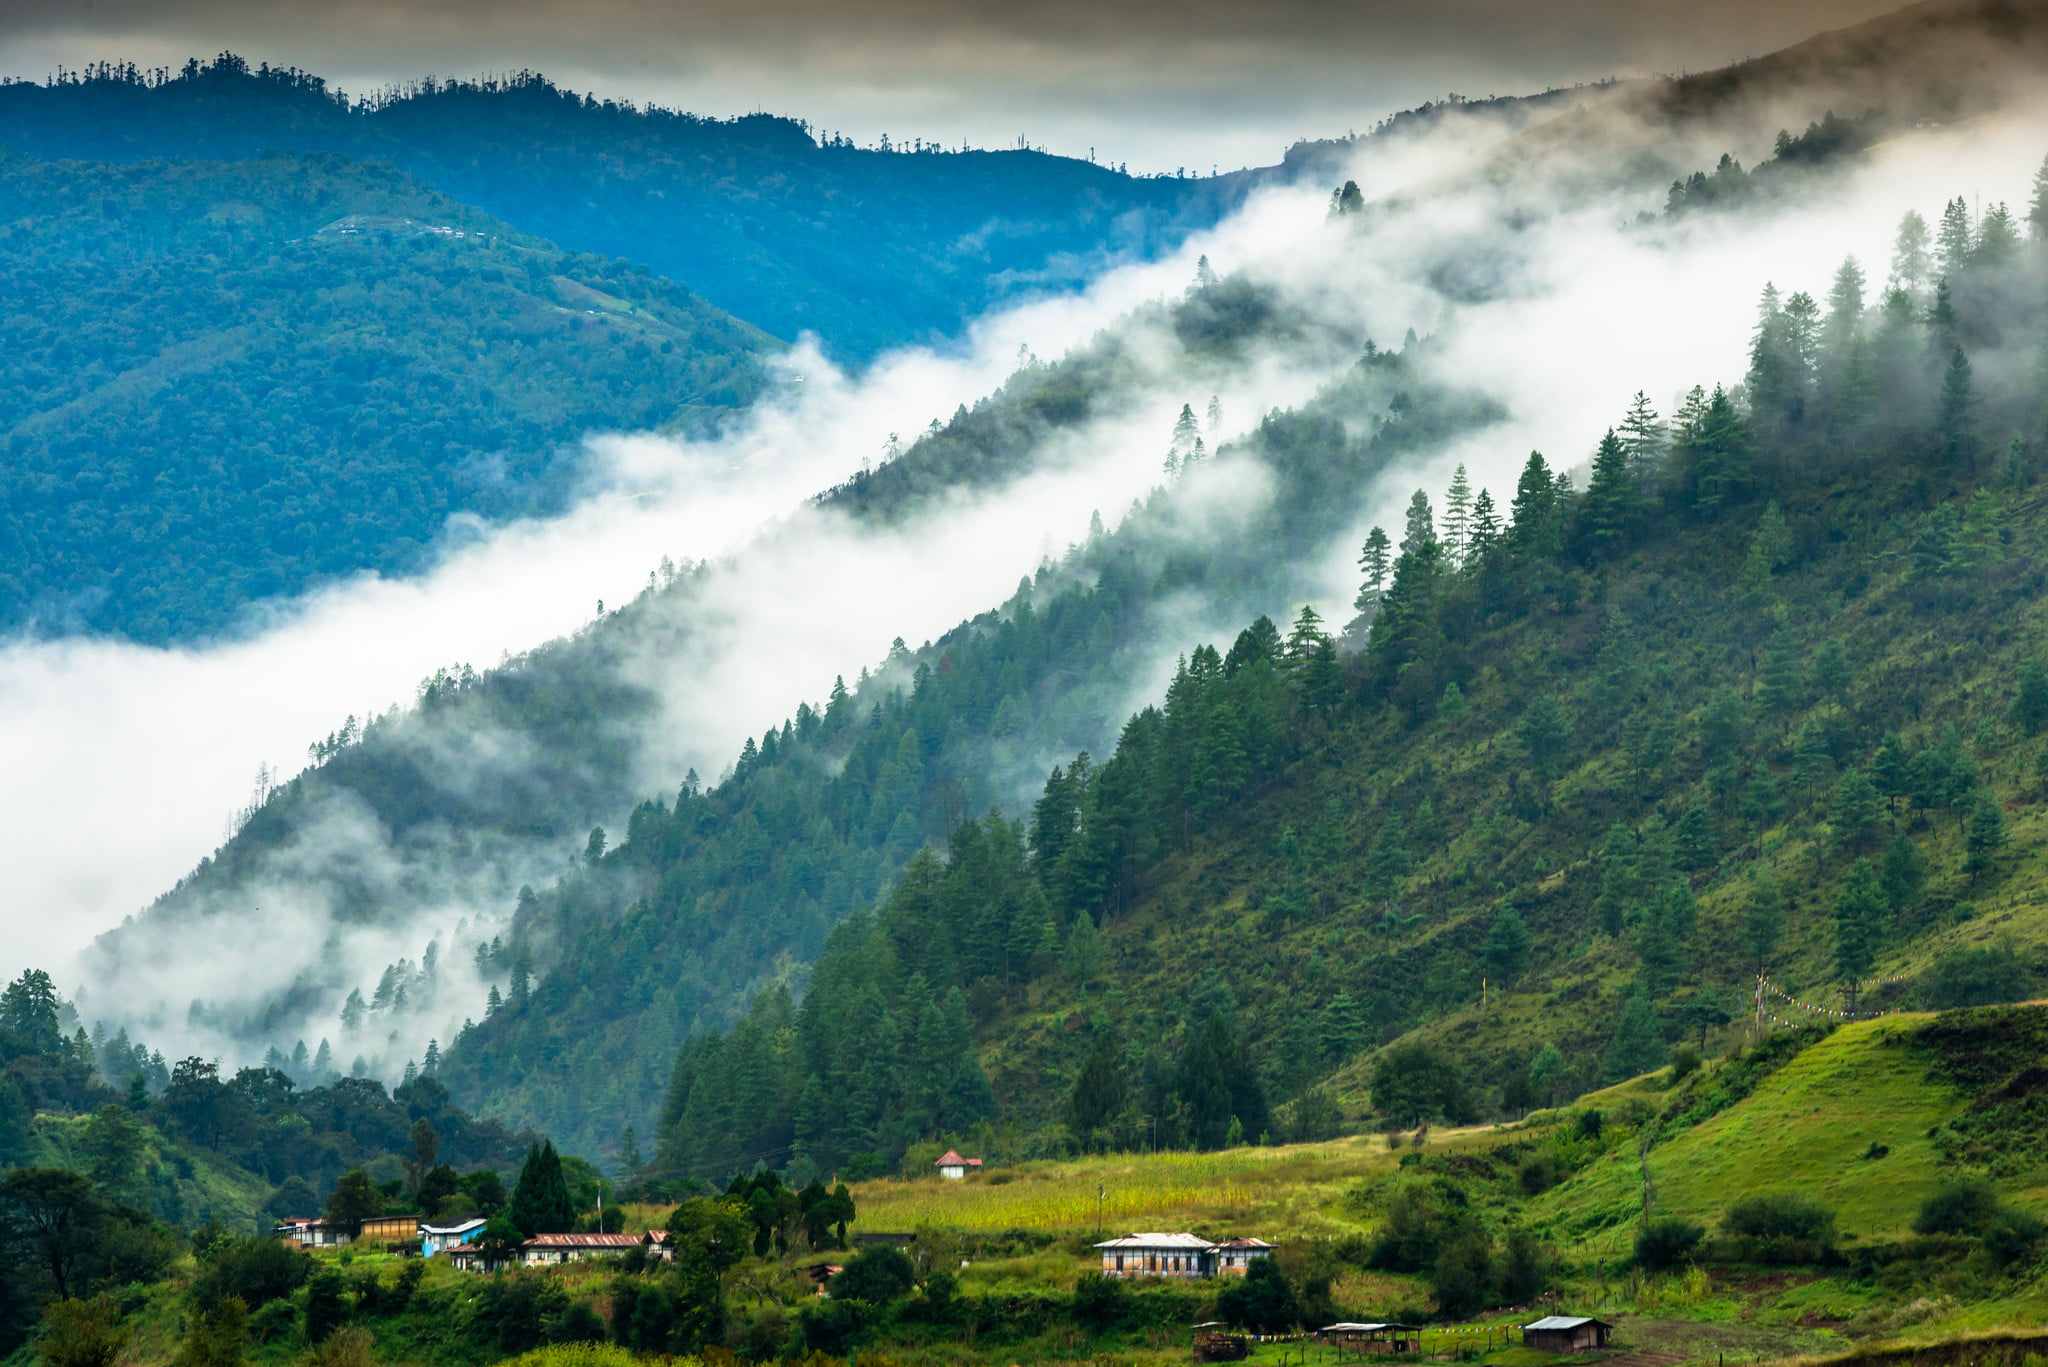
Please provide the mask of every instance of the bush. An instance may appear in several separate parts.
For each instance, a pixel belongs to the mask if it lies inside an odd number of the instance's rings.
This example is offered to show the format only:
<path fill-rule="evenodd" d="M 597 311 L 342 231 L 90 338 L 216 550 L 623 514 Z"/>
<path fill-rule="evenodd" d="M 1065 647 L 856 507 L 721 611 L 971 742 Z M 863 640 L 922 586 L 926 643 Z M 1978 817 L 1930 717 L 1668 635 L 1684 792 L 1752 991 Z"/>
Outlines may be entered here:
<path fill-rule="evenodd" d="M 1468 1232 L 1452 1240 L 1443 1248 L 1432 1274 L 1431 1283 L 1439 1315 L 1449 1318 L 1463 1318 L 1493 1302 L 1495 1291 L 1495 1272 L 1490 1242 L 1477 1232 Z"/>
<path fill-rule="evenodd" d="M 1669 1085 L 1675 1086 L 1699 1070 L 1702 1062 L 1697 1051 L 1689 1045 L 1681 1045 L 1673 1051 L 1669 1065 Z"/>
<path fill-rule="evenodd" d="M 915 1283 L 915 1269 L 906 1255 L 892 1245 L 878 1245 L 857 1253 L 829 1283 L 829 1294 L 835 1298 L 857 1300 L 876 1305 L 884 1305 L 907 1296 Z"/>
<path fill-rule="evenodd" d="M 1522 1193 L 1529 1196 L 1538 1195 L 1555 1185 L 1558 1179 L 1557 1167 L 1554 1159 L 1548 1154 L 1539 1154 L 1530 1158 L 1522 1164 L 1517 1173 L 1517 1184 Z"/>
<path fill-rule="evenodd" d="M 1980 1178 L 1946 1183 L 1925 1200 L 1912 1225 L 1914 1232 L 1924 1235 L 1981 1235 L 2000 1212 L 2001 1205 L 1995 1189 L 1989 1181 Z"/>
<path fill-rule="evenodd" d="M 1596 1108 L 1578 1112 L 1575 1121 L 1575 1131 L 1578 1137 L 1589 1140 L 1598 1139 L 1604 1126 L 1604 1116 L 1602 1111 Z"/>
<path fill-rule="evenodd" d="M 1533 1302 L 1545 1288 L 1550 1278 L 1552 1259 L 1551 1251 L 1526 1230 L 1516 1230 L 1509 1235 L 1504 1255 L 1496 1268 L 1499 1294 L 1508 1302 L 1518 1304 Z"/>
<path fill-rule="evenodd" d="M 1104 1276 L 1098 1272 L 1087 1272 L 1078 1277 L 1072 1299 L 1072 1311 L 1076 1320 L 1098 1332 L 1112 1328 L 1128 1310 L 1128 1291 L 1120 1280 Z"/>
<path fill-rule="evenodd" d="M 129 1339 L 129 1331 L 121 1327 L 121 1311 L 106 1295 L 87 1300 L 69 1299 L 56 1302 L 46 1310 L 42 1335 L 36 1346 L 37 1359 L 46 1367 L 112 1367 Z"/>
<path fill-rule="evenodd" d="M 204 1261 L 204 1269 L 193 1285 L 193 1298 L 200 1307 L 209 1309 L 228 1296 L 239 1297 L 252 1310 L 289 1295 L 311 1278 L 315 1266 L 312 1257 L 273 1238 L 253 1237 L 229 1240 L 215 1247 Z"/>
<path fill-rule="evenodd" d="M 863 1309 L 859 1302 L 828 1299 L 821 1303 L 806 1307 L 799 1315 L 800 1348 L 803 1353 L 823 1353 L 830 1356 L 843 1356 L 862 1325 Z"/>
<path fill-rule="evenodd" d="M 1986 1228 L 1981 1237 L 1985 1248 L 2002 1265 L 2009 1264 L 2031 1252 L 2041 1238 L 2044 1226 L 2041 1220 L 2031 1214 L 2005 1207 Z"/>
<path fill-rule="evenodd" d="M 1722 1228 L 1729 1245 L 1727 1253 L 1740 1260 L 1779 1265 L 1824 1261 L 1832 1253 L 1834 1242 L 1834 1213 L 1804 1198 L 1788 1193 L 1768 1193 L 1740 1201 L 1723 1215 Z"/>
<path fill-rule="evenodd" d="M 548 1321 L 568 1309 L 569 1294 L 553 1277 L 539 1271 L 509 1271 L 484 1280 L 470 1315 L 473 1326 L 504 1353 L 516 1354 L 530 1351 L 544 1342 Z"/>
<path fill-rule="evenodd" d="M 1301 1323 L 1301 1312 L 1293 1287 L 1271 1256 L 1253 1259 L 1245 1276 L 1232 1282 L 1217 1296 L 1216 1315 L 1232 1325 L 1267 1334 L 1285 1333 Z"/>
<path fill-rule="evenodd" d="M 339 1273 L 329 1271 L 316 1276 L 309 1283 L 305 1309 L 304 1334 L 308 1344 L 319 1345 L 346 1322 L 349 1311 L 343 1279 Z"/>
<path fill-rule="evenodd" d="M 2019 1001 L 2029 995 L 2031 975 L 2010 946 L 2000 945 L 1981 949 L 1956 949 L 1940 955 L 1917 985 L 1920 998 L 1931 1008 L 1942 1010 Z"/>
<path fill-rule="evenodd" d="M 1685 1261 L 1696 1249 L 1706 1233 L 1700 1225 L 1679 1218 L 1666 1218 L 1651 1221 L 1644 1225 L 1637 1235 L 1634 1252 L 1636 1263 L 1649 1270 L 1662 1271 Z"/>
<path fill-rule="evenodd" d="M 1372 1106 L 1391 1123 L 1402 1128 L 1438 1119 L 1464 1125 L 1478 1118 L 1461 1068 L 1446 1054 L 1426 1044 L 1415 1043 L 1389 1048 L 1375 1065 L 1370 1084 Z"/>

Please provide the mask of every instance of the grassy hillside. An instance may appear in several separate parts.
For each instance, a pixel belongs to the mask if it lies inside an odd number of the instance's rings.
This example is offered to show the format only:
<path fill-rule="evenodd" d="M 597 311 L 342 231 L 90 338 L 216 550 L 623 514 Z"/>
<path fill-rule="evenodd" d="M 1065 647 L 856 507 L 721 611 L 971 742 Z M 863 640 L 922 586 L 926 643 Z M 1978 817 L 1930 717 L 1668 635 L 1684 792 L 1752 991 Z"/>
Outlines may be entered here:
<path fill-rule="evenodd" d="M 330 156 L 264 158 L 241 162 L 48 163 L 0 156 L 0 279 L 10 302 L 0 332 L 0 630 L 109 631 L 157 642 L 226 629 L 244 604 L 366 570 L 402 575 L 420 567 L 454 515 L 516 516 L 558 507 L 572 466 L 560 448 L 596 427 L 709 426 L 759 393 L 771 339 L 627 262 L 562 252 L 390 169 Z"/>

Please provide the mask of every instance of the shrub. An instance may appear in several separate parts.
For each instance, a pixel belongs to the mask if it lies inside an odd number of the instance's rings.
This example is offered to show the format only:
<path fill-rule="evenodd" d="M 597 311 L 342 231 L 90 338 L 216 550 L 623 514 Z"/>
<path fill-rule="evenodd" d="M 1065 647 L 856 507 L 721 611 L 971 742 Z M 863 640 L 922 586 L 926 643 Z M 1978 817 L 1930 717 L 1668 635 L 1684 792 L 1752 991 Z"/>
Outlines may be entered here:
<path fill-rule="evenodd" d="M 907 1296 L 915 1283 L 915 1269 L 906 1255 L 892 1245 L 878 1245 L 857 1253 L 829 1283 L 829 1294 L 836 1298 L 858 1300 L 876 1305 L 883 1305 Z"/>
<path fill-rule="evenodd" d="M 1704 1238 L 1705 1230 L 1700 1225 L 1679 1218 L 1664 1218 L 1648 1222 L 1640 1230 L 1635 1241 L 1635 1260 L 1640 1266 L 1653 1271 L 1665 1270 L 1687 1260 Z"/>
<path fill-rule="evenodd" d="M 318 1345 L 346 1322 L 349 1310 L 345 1295 L 345 1284 L 339 1272 L 324 1272 L 310 1280 L 305 1308 L 304 1333 L 308 1344 Z"/>
<path fill-rule="evenodd" d="M 1802 1197 L 1787 1193 L 1767 1193 L 1739 1201 L 1724 1214 L 1722 1224 L 1730 1255 L 1742 1260 L 1779 1265 L 1822 1261 L 1831 1254 L 1834 1242 L 1834 1213 Z"/>
<path fill-rule="evenodd" d="M 507 1355 L 529 1352 L 543 1343 L 548 1320 L 568 1309 L 569 1294 L 554 1278 L 540 1271 L 510 1271 L 484 1280 L 471 1313 L 472 1325 Z"/>
<path fill-rule="evenodd" d="M 1539 1154 L 1530 1158 L 1522 1164 L 1517 1173 L 1517 1184 L 1523 1194 L 1533 1196 L 1540 1194 L 1556 1184 L 1558 1176 L 1555 1160 L 1549 1154 Z"/>
<path fill-rule="evenodd" d="M 1997 945 L 1985 948 L 1952 950 L 1937 957 L 1927 974 L 1917 984 L 1920 997 L 1929 1006 L 1941 1010 L 2019 1001 L 2028 995 L 2030 974 L 2010 946 Z"/>
<path fill-rule="evenodd" d="M 1575 1132 L 1581 1138 L 1591 1140 L 1596 1139 L 1600 1136 L 1604 1123 L 1604 1113 L 1596 1108 L 1578 1112 L 1575 1122 Z"/>
<path fill-rule="evenodd" d="M 1699 1070 L 1702 1062 L 1697 1051 L 1689 1045 L 1681 1045 L 1673 1051 L 1669 1066 L 1669 1085 L 1675 1086 Z"/>
<path fill-rule="evenodd" d="M 368 1330 L 358 1326 L 345 1326 L 333 1332 L 310 1355 L 307 1367 L 372 1367 L 374 1360 L 372 1336 Z"/>
<path fill-rule="evenodd" d="M 1128 1291 L 1120 1280 L 1104 1276 L 1098 1272 L 1087 1272 L 1078 1277 L 1072 1299 L 1072 1309 L 1076 1320 L 1098 1332 L 1108 1329 L 1122 1318 L 1128 1307 Z"/>
<path fill-rule="evenodd" d="M 2000 1212 L 2000 1204 L 1995 1188 L 1983 1178 L 1946 1183 L 1924 1201 L 1912 1227 L 1915 1232 L 1924 1235 L 1980 1235 Z"/>
<path fill-rule="evenodd" d="M 229 1296 L 239 1297 L 252 1310 L 289 1295 L 313 1276 L 314 1259 L 276 1239 L 254 1237 L 229 1240 L 214 1247 L 204 1261 L 204 1269 L 192 1288 L 196 1304 L 208 1309 Z"/>
<path fill-rule="evenodd" d="M 121 1310 L 103 1294 L 90 1300 L 70 1299 L 56 1302 L 46 1310 L 42 1335 L 36 1346 L 37 1357 L 44 1367 L 112 1367 L 129 1339 L 129 1331 L 121 1327 Z"/>
<path fill-rule="evenodd" d="M 1216 1305 L 1217 1316 L 1235 1326 L 1243 1327 L 1259 1333 L 1283 1333 L 1301 1324 L 1301 1313 L 1294 1290 L 1283 1271 L 1270 1256 L 1253 1260 L 1244 1278 L 1234 1281 L 1219 1294 Z"/>
<path fill-rule="evenodd" d="M 1431 1283 L 1439 1315 L 1450 1318 L 1462 1318 L 1494 1302 L 1496 1276 L 1490 1242 L 1478 1232 L 1468 1232 L 1453 1239 L 1443 1248 L 1432 1274 Z"/>
<path fill-rule="evenodd" d="M 2009 1264 L 2028 1254 L 2041 1239 L 2044 1223 L 2034 1215 L 2007 1207 L 2001 1210 L 1981 1235 L 1984 1246 L 2001 1265 Z"/>

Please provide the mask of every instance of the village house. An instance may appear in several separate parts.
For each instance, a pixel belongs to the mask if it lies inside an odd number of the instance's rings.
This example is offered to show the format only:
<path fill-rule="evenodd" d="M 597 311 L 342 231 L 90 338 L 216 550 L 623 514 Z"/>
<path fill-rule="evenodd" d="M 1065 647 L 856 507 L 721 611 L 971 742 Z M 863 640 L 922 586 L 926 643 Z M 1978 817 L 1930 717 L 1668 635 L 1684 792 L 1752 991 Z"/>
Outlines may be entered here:
<path fill-rule="evenodd" d="M 533 1266 L 564 1264 L 594 1257 L 619 1256 L 643 1245 L 644 1235 L 617 1233 L 542 1233 L 519 1245 L 518 1258 L 522 1264 Z"/>
<path fill-rule="evenodd" d="M 445 1225 L 423 1224 L 419 1227 L 422 1255 L 428 1257 L 455 1247 L 472 1243 L 488 1222 L 482 1216 Z"/>
<path fill-rule="evenodd" d="M 419 1240 L 423 1217 L 416 1214 L 390 1215 L 367 1218 L 361 1222 L 356 1238 L 360 1242 L 373 1245 L 411 1244 Z"/>
<path fill-rule="evenodd" d="M 1523 1346 L 1548 1352 L 1573 1353 L 1606 1347 L 1613 1325 L 1591 1317 L 1551 1315 L 1523 1326 Z"/>
<path fill-rule="evenodd" d="M 1214 1269 L 1211 1275 L 1243 1277 L 1247 1275 L 1253 1259 L 1269 1256 L 1276 1246 L 1255 1238 L 1237 1237 L 1213 1245 Z"/>
<path fill-rule="evenodd" d="M 302 1248 L 344 1245 L 352 1240 L 343 1228 L 315 1218 L 287 1218 L 274 1225 L 274 1237 Z"/>
<path fill-rule="evenodd" d="M 1275 1246 L 1257 1239 L 1235 1238 L 1218 1244 L 1191 1233 L 1132 1233 L 1094 1246 L 1101 1251 L 1103 1276 L 1122 1278 L 1145 1276 L 1207 1278 L 1219 1275 L 1245 1276 L 1252 1259 L 1270 1256 Z"/>
<path fill-rule="evenodd" d="M 983 1160 L 979 1158 L 965 1158 L 953 1150 L 949 1150 L 934 1163 L 941 1177 L 950 1180 L 959 1180 L 964 1178 L 970 1169 L 978 1170 L 982 1165 Z"/>

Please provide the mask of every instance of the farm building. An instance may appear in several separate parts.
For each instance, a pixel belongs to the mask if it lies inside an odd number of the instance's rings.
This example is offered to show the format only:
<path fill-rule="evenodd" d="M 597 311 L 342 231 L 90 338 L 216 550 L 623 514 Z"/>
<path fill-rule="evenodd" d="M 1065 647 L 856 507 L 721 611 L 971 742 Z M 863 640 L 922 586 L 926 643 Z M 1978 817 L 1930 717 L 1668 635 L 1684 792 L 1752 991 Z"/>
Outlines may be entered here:
<path fill-rule="evenodd" d="M 983 1159 L 977 1158 L 964 1158 L 954 1150 L 949 1150 L 934 1163 L 941 1177 L 950 1180 L 959 1180 L 964 1178 L 970 1169 L 977 1170 L 982 1166 Z"/>
<path fill-rule="evenodd" d="M 1102 1253 L 1102 1275 L 1121 1278 L 1152 1276 L 1206 1278 L 1221 1275 L 1244 1276 L 1252 1258 L 1269 1256 L 1275 1246 L 1260 1240 L 1237 1238 L 1217 1244 L 1192 1233 L 1133 1233 L 1095 1245 Z"/>
<path fill-rule="evenodd" d="M 1317 1337 L 1329 1342 L 1337 1348 L 1340 1358 L 1347 1352 L 1360 1355 L 1405 1355 L 1419 1351 L 1420 1326 L 1387 1322 L 1340 1322 L 1316 1330 Z"/>
<path fill-rule="evenodd" d="M 370 1244 L 411 1243 L 419 1240 L 422 1217 L 416 1214 L 377 1216 L 361 1221 L 356 1237 L 358 1241 Z"/>
<path fill-rule="evenodd" d="M 419 1226 L 422 1254 L 429 1257 L 454 1247 L 472 1242 L 488 1222 L 480 1216 L 470 1219 L 445 1225 L 423 1224 Z"/>
<path fill-rule="evenodd" d="M 288 1243 L 304 1248 L 341 1245 L 352 1241 L 344 1228 L 320 1219 L 308 1218 L 288 1218 L 274 1225 L 274 1236 Z"/>
<path fill-rule="evenodd" d="M 1254 1259 L 1270 1256 L 1276 1246 L 1256 1238 L 1237 1237 L 1212 1245 L 1214 1263 L 1211 1275 L 1245 1277 Z"/>
<path fill-rule="evenodd" d="M 1591 1317 L 1552 1315 L 1523 1326 L 1523 1346 L 1551 1352 L 1570 1353 L 1606 1347 L 1613 1325 Z"/>
<path fill-rule="evenodd" d="M 526 1265 L 552 1265 L 580 1261 L 593 1257 L 619 1256 L 643 1245 L 644 1235 L 613 1233 L 542 1233 L 519 1245 L 519 1261 Z"/>

